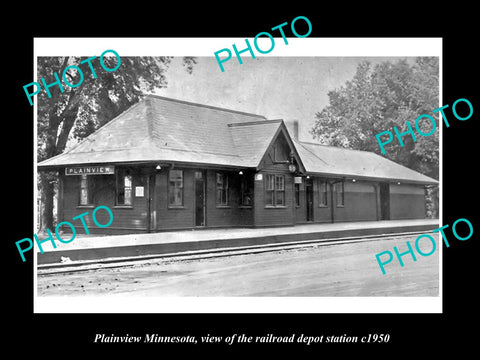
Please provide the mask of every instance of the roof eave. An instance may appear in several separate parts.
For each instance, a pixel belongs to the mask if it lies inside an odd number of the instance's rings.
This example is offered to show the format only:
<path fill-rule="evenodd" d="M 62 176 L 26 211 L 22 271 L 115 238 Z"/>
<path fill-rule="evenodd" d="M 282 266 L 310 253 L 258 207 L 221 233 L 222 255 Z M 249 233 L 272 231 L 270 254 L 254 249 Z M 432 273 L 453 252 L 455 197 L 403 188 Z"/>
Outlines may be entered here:
<path fill-rule="evenodd" d="M 438 181 L 432 178 L 429 180 L 420 180 L 400 178 L 391 178 L 368 176 L 352 174 L 325 173 L 319 172 L 311 172 L 307 171 L 305 175 L 314 176 L 319 176 L 329 178 L 340 178 L 361 180 L 372 181 L 395 182 L 412 184 L 427 185 L 438 185 L 439 183 Z"/>

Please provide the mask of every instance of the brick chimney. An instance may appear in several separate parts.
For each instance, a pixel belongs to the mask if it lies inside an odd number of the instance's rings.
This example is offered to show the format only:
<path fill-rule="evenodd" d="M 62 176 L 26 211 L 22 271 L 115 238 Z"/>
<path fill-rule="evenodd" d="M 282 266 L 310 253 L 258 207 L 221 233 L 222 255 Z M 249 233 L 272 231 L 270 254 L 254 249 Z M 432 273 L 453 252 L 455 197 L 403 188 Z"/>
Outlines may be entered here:
<path fill-rule="evenodd" d="M 298 141 L 299 141 L 299 124 L 298 120 L 294 120 L 286 122 L 287 127 L 292 138 Z"/>

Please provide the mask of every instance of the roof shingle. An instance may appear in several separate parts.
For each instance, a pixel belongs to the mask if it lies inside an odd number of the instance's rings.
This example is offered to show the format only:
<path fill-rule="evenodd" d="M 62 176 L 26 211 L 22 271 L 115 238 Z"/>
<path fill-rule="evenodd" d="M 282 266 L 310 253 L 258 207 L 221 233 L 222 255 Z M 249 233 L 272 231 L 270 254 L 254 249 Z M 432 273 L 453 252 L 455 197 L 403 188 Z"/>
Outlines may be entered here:
<path fill-rule="evenodd" d="M 350 177 L 374 179 L 381 180 L 386 179 L 393 181 L 406 182 L 424 184 L 434 184 L 438 183 L 436 180 L 422 174 L 390 160 L 372 152 L 348 149 L 337 147 L 304 142 L 294 141 L 297 150 L 301 158 L 308 173 L 326 175 L 334 175 L 344 177 Z"/>
<path fill-rule="evenodd" d="M 39 169 L 45 169 L 71 165 L 99 164 L 103 163 L 172 162 L 207 164 L 235 167 L 257 167 L 278 130 L 283 125 L 283 120 L 267 120 L 264 116 L 231 110 L 152 95 L 147 95 L 144 99 L 115 118 L 82 141 L 64 153 L 46 160 L 38 164 Z M 294 141 L 293 143 L 308 173 L 341 176 L 355 176 L 360 178 L 383 179 L 429 184 L 437 183 L 437 181 L 373 153 L 346 149 L 309 143 Z"/>

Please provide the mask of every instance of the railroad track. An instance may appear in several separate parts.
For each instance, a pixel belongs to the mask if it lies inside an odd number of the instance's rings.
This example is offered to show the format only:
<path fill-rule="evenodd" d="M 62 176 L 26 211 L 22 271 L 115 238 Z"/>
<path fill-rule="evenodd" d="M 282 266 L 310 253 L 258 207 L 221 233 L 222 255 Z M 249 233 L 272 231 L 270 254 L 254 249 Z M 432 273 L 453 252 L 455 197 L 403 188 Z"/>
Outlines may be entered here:
<path fill-rule="evenodd" d="M 180 261 L 243 255 L 311 247 L 334 245 L 389 239 L 395 239 L 400 237 L 424 234 L 424 231 L 415 231 L 413 232 L 407 232 L 391 234 L 382 234 L 336 238 L 329 239 L 307 240 L 267 244 L 200 250 L 162 254 L 107 258 L 99 260 L 89 260 L 64 263 L 47 264 L 37 265 L 37 274 L 38 276 L 96 270 L 108 268 L 131 267 L 149 263 L 153 260 Z"/>

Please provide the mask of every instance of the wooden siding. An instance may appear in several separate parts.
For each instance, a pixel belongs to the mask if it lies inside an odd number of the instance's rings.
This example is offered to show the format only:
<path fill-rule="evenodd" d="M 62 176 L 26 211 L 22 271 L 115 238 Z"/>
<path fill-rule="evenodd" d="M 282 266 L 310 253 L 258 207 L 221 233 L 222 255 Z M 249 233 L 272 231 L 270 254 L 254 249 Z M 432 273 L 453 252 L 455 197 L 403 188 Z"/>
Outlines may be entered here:
<path fill-rule="evenodd" d="M 421 219 L 426 217 L 425 198 L 424 185 L 392 184 L 390 186 L 390 220 L 411 219 Z"/>
<path fill-rule="evenodd" d="M 207 226 L 212 227 L 247 226 L 252 225 L 253 218 L 252 215 L 253 207 L 243 207 L 241 204 L 241 178 L 244 176 L 253 176 L 253 174 L 238 175 L 238 171 L 223 171 L 207 170 L 207 201 L 206 205 L 207 221 Z M 216 172 L 227 174 L 228 178 L 228 202 L 227 206 L 218 206 L 216 203 Z"/>
<path fill-rule="evenodd" d="M 174 168 L 178 170 L 183 170 L 183 206 L 168 206 L 168 178 L 169 168 L 162 168 L 162 170 L 156 174 L 155 185 L 156 215 L 156 220 L 157 230 L 179 229 L 190 228 L 194 227 L 194 196 L 193 179 L 194 171 L 190 169 Z"/>
<path fill-rule="evenodd" d="M 228 227 L 251 226 L 253 223 L 253 207 L 247 207 L 241 206 L 241 191 L 240 184 L 241 176 L 248 176 L 253 177 L 253 173 L 245 172 L 245 175 L 239 175 L 237 171 L 224 171 L 210 169 L 205 171 L 206 191 L 206 204 L 205 219 L 206 227 Z M 167 230 L 195 228 L 195 203 L 194 172 L 203 170 L 204 169 L 182 168 L 175 168 L 183 170 L 184 174 L 183 197 L 183 206 L 179 207 L 168 207 L 168 169 L 163 169 L 156 175 L 155 184 L 155 218 L 157 230 Z M 217 206 L 216 199 L 216 172 L 224 173 L 228 175 L 229 183 L 228 202 L 227 206 Z"/>
<path fill-rule="evenodd" d="M 313 218 L 311 222 L 316 223 L 331 223 L 331 191 L 330 186 L 331 185 L 327 184 L 327 206 L 320 206 L 319 189 L 319 180 L 322 178 L 315 177 L 311 177 L 313 190 Z M 311 223 L 307 221 L 307 201 L 306 186 L 305 184 L 306 180 L 304 176 L 300 185 L 300 206 L 295 206 L 295 221 L 297 224 L 306 223 Z M 292 189 L 295 191 L 295 188 Z"/>
<path fill-rule="evenodd" d="M 294 175 L 288 171 L 288 163 L 275 161 L 275 152 L 285 157 L 286 154 L 290 154 L 290 148 L 282 132 L 267 150 L 261 165 L 262 170 L 257 173 L 262 174 L 262 180 L 254 180 L 255 197 L 254 222 L 256 227 L 267 226 L 279 226 L 294 225 L 296 220 L 294 198 Z M 285 202 L 284 206 L 266 206 L 265 195 L 266 174 L 272 174 L 283 175 L 285 179 Z"/>
<path fill-rule="evenodd" d="M 361 181 L 352 182 L 351 180 L 344 181 L 344 207 L 337 206 L 335 193 L 333 197 L 334 215 L 335 222 L 354 221 L 362 221 L 377 220 L 377 197 L 375 183 L 371 182 Z"/>
<path fill-rule="evenodd" d="M 332 192 L 331 186 L 327 183 L 327 206 L 320 206 L 319 189 L 319 182 L 323 178 L 313 177 L 313 187 L 314 191 L 313 200 L 313 208 L 314 222 L 321 223 L 325 223 L 325 222 L 329 223 L 332 221 L 331 200 L 331 190 Z"/>
<path fill-rule="evenodd" d="M 264 226 L 275 226 L 294 225 L 294 201 L 292 187 L 293 189 L 293 176 L 290 174 L 281 174 L 285 176 L 285 205 L 276 207 L 265 205 L 265 182 L 266 174 L 272 173 L 267 171 L 262 171 L 262 180 L 257 180 L 254 185 L 255 193 L 255 207 L 254 211 L 255 221 L 255 226 L 259 227 Z"/>
<path fill-rule="evenodd" d="M 298 207 L 295 203 L 295 184 L 291 185 L 293 186 L 293 192 L 295 212 L 295 223 L 305 223 L 307 218 L 306 199 L 305 188 L 305 184 L 304 179 L 302 179 L 302 183 L 298 184 L 299 186 L 299 203 Z"/>
<path fill-rule="evenodd" d="M 58 222 L 63 221 L 67 221 L 72 222 L 79 233 L 85 233 L 80 219 L 72 221 L 72 218 L 86 212 L 90 213 L 83 218 L 88 228 L 91 233 L 103 233 L 112 234 L 124 232 L 126 230 L 131 230 L 135 232 L 147 232 L 148 198 L 148 188 L 147 184 L 148 180 L 147 176 L 142 174 L 132 174 L 132 207 L 115 206 L 115 175 L 101 175 L 95 176 L 95 192 L 92 206 L 79 206 L 80 182 L 80 176 L 63 176 L 63 191 L 62 212 L 61 217 Z M 104 205 L 109 207 L 113 214 L 113 221 L 111 225 L 105 228 L 100 228 L 94 224 L 91 214 L 96 206 Z M 96 214 L 97 221 L 101 224 L 106 224 L 109 220 L 109 214 L 103 210 L 99 210 Z M 144 186 L 144 197 L 135 197 L 135 186 Z M 69 228 L 65 226 L 65 232 Z"/>

